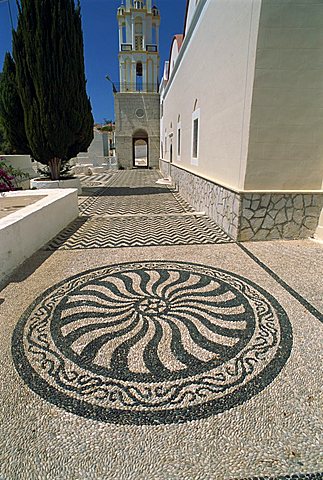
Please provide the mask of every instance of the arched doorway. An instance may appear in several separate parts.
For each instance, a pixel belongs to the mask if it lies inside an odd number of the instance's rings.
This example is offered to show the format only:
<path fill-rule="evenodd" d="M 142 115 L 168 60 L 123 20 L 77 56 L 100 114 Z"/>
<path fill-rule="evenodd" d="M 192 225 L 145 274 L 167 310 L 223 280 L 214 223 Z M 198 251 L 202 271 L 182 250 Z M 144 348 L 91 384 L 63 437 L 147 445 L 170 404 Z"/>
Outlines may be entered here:
<path fill-rule="evenodd" d="M 147 132 L 143 130 L 138 130 L 133 136 L 133 168 L 148 168 L 149 164 L 148 138 Z"/>

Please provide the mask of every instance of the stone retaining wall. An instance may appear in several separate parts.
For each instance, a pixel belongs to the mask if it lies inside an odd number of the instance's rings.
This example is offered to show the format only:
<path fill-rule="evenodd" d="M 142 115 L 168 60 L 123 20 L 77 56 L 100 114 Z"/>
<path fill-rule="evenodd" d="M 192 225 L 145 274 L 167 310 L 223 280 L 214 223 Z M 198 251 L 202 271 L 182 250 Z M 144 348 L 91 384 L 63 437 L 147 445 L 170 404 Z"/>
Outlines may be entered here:
<path fill-rule="evenodd" d="M 231 238 L 236 239 L 238 234 L 238 224 L 240 205 L 240 195 L 221 186 L 208 181 L 191 173 L 171 165 L 167 162 L 161 161 L 161 172 L 166 175 L 171 175 L 173 181 L 179 189 L 179 192 L 185 200 L 189 202 L 196 210 L 203 211 L 219 225 Z M 169 173 L 169 166 L 171 171 Z"/>
<path fill-rule="evenodd" d="M 160 169 L 164 175 L 171 175 L 173 181 L 178 188 L 181 195 L 198 211 L 203 211 L 211 218 L 233 239 L 239 241 L 285 239 L 296 239 L 312 237 L 317 227 L 323 204 L 323 193 L 274 193 L 239 193 L 207 180 L 162 160 L 160 160 Z"/>
<path fill-rule="evenodd" d="M 246 193 L 242 195 L 242 206 L 240 222 L 240 230 L 238 239 L 242 241 L 249 240 L 263 240 L 307 238 L 313 236 L 317 226 L 320 214 L 322 208 L 323 198 L 322 194 L 271 193 L 265 194 Z"/>

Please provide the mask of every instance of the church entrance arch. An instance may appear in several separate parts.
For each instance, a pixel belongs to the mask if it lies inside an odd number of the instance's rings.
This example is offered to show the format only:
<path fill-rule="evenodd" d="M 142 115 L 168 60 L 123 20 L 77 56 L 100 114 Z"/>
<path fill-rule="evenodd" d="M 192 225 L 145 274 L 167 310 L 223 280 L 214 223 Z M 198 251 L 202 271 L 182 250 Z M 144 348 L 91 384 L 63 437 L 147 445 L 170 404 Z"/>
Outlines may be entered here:
<path fill-rule="evenodd" d="M 133 135 L 133 168 L 148 168 L 149 164 L 148 134 L 145 130 L 137 130 Z"/>

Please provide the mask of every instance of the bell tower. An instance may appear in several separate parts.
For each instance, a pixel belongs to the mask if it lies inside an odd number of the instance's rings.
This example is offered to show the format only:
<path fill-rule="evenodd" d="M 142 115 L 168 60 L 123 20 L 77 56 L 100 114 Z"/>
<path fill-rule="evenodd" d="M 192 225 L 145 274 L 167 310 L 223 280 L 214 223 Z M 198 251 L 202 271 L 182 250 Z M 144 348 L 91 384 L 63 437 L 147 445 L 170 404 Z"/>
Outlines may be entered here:
<path fill-rule="evenodd" d="M 115 117 L 116 129 L 115 133 L 116 151 L 119 167 L 124 168 L 159 168 L 159 162 L 159 78 L 159 38 L 160 16 L 158 8 L 152 4 L 152 0 L 121 0 L 122 2 L 117 12 L 119 43 L 119 87 L 115 93 Z"/>
<path fill-rule="evenodd" d="M 159 34 L 160 18 L 159 11 L 156 6 L 151 6 L 151 0 L 126 0 L 126 4 L 119 7 L 117 16 L 118 20 L 119 34 L 119 64 L 120 92 L 150 92 L 157 93 L 158 89 L 159 55 Z"/>

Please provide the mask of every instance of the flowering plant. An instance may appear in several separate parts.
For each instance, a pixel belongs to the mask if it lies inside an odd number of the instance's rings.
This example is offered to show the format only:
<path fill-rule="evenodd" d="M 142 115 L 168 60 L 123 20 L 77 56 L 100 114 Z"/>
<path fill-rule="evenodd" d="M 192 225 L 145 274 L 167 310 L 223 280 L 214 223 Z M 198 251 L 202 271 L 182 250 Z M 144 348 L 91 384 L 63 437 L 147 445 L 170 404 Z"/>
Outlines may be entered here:
<path fill-rule="evenodd" d="M 14 183 L 13 185 L 14 176 L 9 174 L 5 169 L 0 166 L 0 192 L 4 192 L 14 190 Z"/>
<path fill-rule="evenodd" d="M 3 158 L 0 157 L 0 193 L 10 191 L 17 189 L 17 179 L 21 179 L 29 176 L 20 170 L 14 168 L 10 165 L 5 162 Z"/>

